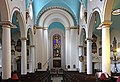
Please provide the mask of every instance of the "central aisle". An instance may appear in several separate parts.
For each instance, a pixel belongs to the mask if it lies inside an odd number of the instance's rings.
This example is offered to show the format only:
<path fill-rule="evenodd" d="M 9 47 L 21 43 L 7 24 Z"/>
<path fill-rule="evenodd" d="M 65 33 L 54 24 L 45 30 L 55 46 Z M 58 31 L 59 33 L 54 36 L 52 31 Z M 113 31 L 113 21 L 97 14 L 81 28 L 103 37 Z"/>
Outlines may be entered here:
<path fill-rule="evenodd" d="M 51 77 L 52 82 L 61 82 L 62 79 L 63 81 L 63 77 L 61 76 L 53 76 L 55 77 Z"/>

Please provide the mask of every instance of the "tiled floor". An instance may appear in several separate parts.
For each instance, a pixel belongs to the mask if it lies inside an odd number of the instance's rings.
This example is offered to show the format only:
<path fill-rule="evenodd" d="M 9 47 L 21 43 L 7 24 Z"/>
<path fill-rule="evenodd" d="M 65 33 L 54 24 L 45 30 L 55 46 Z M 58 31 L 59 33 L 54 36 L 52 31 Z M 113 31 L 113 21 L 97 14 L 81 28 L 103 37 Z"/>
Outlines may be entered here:
<path fill-rule="evenodd" d="M 61 82 L 62 79 L 63 81 L 63 77 L 61 76 L 55 76 L 51 78 L 52 82 Z"/>

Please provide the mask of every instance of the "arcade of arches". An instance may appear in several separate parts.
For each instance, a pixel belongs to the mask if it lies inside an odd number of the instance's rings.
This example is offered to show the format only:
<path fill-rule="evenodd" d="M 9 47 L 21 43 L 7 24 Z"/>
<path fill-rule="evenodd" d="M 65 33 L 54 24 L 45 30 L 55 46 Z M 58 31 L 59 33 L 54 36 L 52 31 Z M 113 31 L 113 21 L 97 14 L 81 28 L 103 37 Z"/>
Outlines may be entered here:
<path fill-rule="evenodd" d="M 120 73 L 120 49 L 119 51 L 120 45 L 119 31 L 120 29 L 119 25 L 120 19 L 119 11 L 120 7 L 120 1 L 118 0 L 61 0 L 0 0 L 0 71 L 2 74 L 2 79 L 6 79 L 11 78 L 11 72 L 16 71 L 22 75 L 26 75 L 29 71 L 29 73 L 33 73 L 36 71 L 43 71 L 55 69 L 61 69 L 69 71 L 79 71 L 79 73 L 84 72 L 87 74 L 92 74 L 98 71 L 107 72 L 111 77 L 111 72 Z"/>

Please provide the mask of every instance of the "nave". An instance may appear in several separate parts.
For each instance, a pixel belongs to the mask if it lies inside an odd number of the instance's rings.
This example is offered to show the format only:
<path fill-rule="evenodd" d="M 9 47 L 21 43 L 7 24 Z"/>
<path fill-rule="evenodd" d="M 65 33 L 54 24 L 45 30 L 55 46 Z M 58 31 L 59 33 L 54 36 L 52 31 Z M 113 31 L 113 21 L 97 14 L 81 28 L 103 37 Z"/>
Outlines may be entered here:
<path fill-rule="evenodd" d="M 93 81 L 102 81 L 97 77 L 103 76 L 105 81 L 112 81 L 116 82 L 116 79 L 119 78 L 120 74 L 120 33 L 120 0 L 0 0 L 0 70 L 0 74 L 2 81 L 13 81 L 14 72 L 16 72 L 18 76 L 17 80 L 25 82 L 31 81 L 42 82 L 57 81 L 57 78 L 65 82 Z M 61 74 L 62 78 L 58 78 Z"/>

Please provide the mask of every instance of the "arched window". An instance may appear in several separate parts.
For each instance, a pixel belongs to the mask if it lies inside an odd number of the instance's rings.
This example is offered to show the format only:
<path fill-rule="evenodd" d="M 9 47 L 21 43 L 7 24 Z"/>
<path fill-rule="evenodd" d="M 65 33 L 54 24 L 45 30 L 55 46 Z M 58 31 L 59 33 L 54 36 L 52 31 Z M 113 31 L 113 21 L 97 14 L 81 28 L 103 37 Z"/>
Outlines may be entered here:
<path fill-rule="evenodd" d="M 61 36 L 59 34 L 55 34 L 54 36 L 53 34 L 53 58 L 57 57 L 61 57 Z"/>

